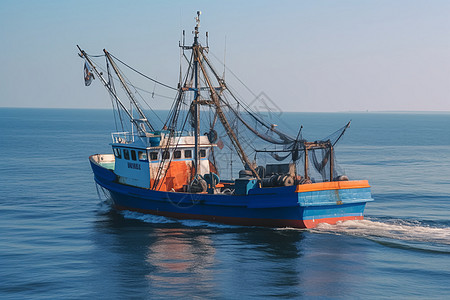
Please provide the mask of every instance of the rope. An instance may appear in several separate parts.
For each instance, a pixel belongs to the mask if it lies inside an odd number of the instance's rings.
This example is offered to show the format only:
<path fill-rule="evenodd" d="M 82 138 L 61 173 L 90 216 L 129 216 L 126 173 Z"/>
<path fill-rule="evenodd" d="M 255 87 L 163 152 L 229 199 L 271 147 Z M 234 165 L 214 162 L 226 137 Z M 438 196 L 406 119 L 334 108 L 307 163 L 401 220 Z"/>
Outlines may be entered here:
<path fill-rule="evenodd" d="M 127 64 L 116 57 L 110 53 L 111 56 L 118 61 L 132 70 L 144 77 L 150 80 L 167 88 L 178 91 L 178 89 L 163 83 L 152 78 L 144 74 L 132 67 Z"/>

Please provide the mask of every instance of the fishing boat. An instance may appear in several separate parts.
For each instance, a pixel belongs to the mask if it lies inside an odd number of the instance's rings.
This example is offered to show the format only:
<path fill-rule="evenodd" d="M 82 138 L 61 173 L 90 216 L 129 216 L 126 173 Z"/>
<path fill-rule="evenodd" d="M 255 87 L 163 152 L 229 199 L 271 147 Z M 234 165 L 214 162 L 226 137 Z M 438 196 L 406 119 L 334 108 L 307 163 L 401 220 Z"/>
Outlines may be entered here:
<path fill-rule="evenodd" d="M 96 184 L 102 189 L 117 210 L 125 210 L 180 219 L 194 219 L 227 224 L 278 227 L 313 228 L 322 223 L 334 224 L 340 221 L 362 219 L 366 203 L 373 201 L 368 180 L 349 180 L 347 176 L 339 173 L 334 153 L 335 146 L 351 123 L 345 125 L 328 138 L 310 141 L 303 138 L 302 126 L 292 134 L 268 120 L 264 112 L 257 112 L 234 91 L 214 67 L 209 56 L 208 35 L 206 31 L 206 46 L 202 45 L 199 34 L 200 12 L 197 12 L 192 44 L 185 44 L 185 32 L 179 44 L 181 61 L 178 86 L 167 85 L 138 71 L 104 49 L 101 57 L 105 59 L 106 68 L 94 62 L 99 56 L 88 54 L 78 46 L 80 56 L 84 61 L 85 84 L 90 85 L 93 79 L 98 78 L 107 90 L 112 100 L 117 131 L 112 134 L 112 154 L 96 154 L 89 157 Z M 144 109 L 142 102 L 148 103 L 142 95 L 144 90 L 131 83 L 119 65 L 144 77 L 162 89 L 166 89 L 174 93 L 172 106 L 164 121 L 161 113 L 151 107 Z M 156 119 L 161 119 L 159 127 L 155 126 Z M 150 111 L 155 117 L 148 117 Z M 128 99 L 125 104 L 123 96 Z"/>

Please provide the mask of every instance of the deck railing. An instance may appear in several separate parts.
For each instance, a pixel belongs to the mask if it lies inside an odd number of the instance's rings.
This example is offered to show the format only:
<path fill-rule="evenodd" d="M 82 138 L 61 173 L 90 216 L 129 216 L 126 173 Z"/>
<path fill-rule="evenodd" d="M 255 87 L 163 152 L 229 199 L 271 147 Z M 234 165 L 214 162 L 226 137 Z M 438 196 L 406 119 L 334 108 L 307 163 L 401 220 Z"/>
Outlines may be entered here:
<path fill-rule="evenodd" d="M 113 143 L 121 143 L 126 144 L 133 143 L 134 141 L 134 137 L 135 135 L 129 132 L 115 132 L 117 133 L 112 133 L 112 137 Z"/>

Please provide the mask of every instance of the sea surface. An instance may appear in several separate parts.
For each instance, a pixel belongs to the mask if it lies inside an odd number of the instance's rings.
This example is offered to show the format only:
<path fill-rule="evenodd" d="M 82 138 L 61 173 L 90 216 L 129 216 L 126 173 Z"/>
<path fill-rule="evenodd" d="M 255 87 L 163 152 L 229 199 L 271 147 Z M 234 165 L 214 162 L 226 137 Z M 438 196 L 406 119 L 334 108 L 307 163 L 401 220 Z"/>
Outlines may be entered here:
<path fill-rule="evenodd" d="M 283 229 L 231 226 L 198 221 L 182 221 L 128 212 L 115 212 L 96 188 L 88 160 L 89 154 L 110 153 L 110 132 L 114 130 L 113 117 L 111 110 L 20 109 L 2 108 L 0 112 L 1 143 L 0 148 L 0 299 L 155 299 L 168 298 L 203 299 L 321 298 L 326 299 L 420 299 L 445 298 L 450 295 L 450 113 L 284 113 L 283 118 L 287 123 L 304 125 L 305 138 L 320 139 L 352 120 L 352 125 L 336 148 L 337 161 L 351 179 L 369 179 L 375 201 L 367 204 L 364 221 L 350 221 L 335 225 L 324 224 L 313 230 Z"/>

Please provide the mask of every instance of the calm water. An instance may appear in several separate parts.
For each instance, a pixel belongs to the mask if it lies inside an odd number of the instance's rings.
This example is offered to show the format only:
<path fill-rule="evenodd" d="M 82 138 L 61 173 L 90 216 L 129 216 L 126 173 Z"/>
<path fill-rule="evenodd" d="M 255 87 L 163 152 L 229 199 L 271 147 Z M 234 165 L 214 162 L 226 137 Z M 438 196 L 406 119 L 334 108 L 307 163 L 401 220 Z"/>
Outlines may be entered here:
<path fill-rule="evenodd" d="M 298 298 L 302 297 L 341 298 L 442 298 L 450 293 L 450 114 L 384 114 L 378 113 L 286 114 L 282 117 L 289 123 L 302 123 L 305 127 L 305 136 L 313 139 L 326 136 L 352 119 L 352 126 L 336 150 L 339 163 L 351 178 L 370 179 L 375 200 L 366 207 L 366 220 L 346 222 L 337 226 L 323 225 L 313 230 L 252 228 L 220 225 L 197 221 L 180 221 L 132 213 L 115 213 L 105 201 L 99 200 L 87 156 L 96 153 L 109 153 L 110 131 L 114 129 L 111 111 L 83 110 L 0 109 L 0 128 L 3 133 L 0 145 L 0 299 L 150 299 L 179 297 L 228 299 L 245 298 Z"/>

